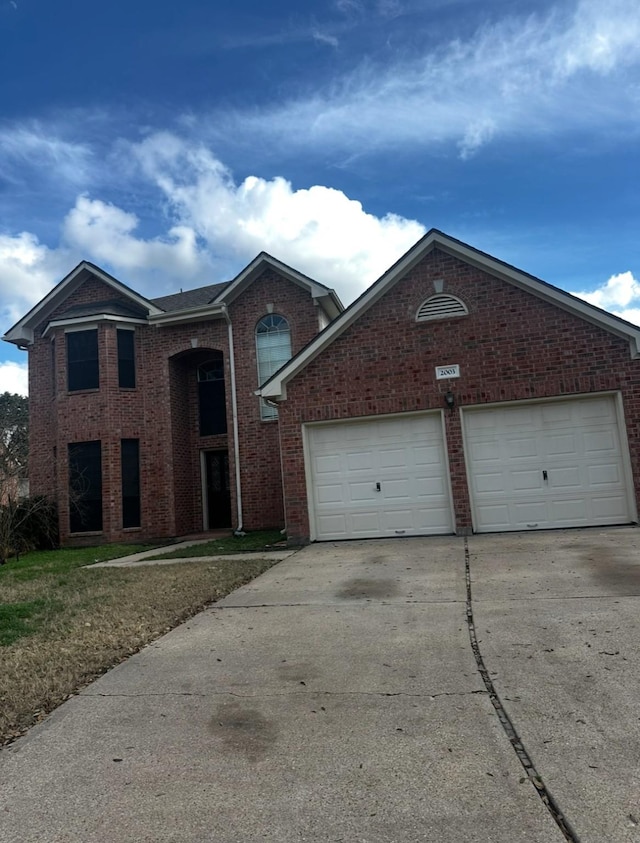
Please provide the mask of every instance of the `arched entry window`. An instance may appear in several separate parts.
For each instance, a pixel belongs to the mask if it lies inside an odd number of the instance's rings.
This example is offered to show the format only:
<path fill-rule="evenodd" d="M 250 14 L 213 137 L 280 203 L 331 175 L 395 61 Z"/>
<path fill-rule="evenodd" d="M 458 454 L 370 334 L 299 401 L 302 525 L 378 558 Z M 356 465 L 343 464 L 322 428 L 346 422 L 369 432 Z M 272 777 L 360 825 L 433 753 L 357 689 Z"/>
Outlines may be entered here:
<path fill-rule="evenodd" d="M 256 327 L 257 363 L 258 369 L 258 381 L 260 386 L 291 358 L 291 335 L 289 325 L 285 318 L 277 314 L 269 314 L 261 319 Z M 261 418 L 265 420 L 277 418 L 277 409 L 261 402 Z"/>
<path fill-rule="evenodd" d="M 217 352 L 209 359 L 198 366 L 197 372 L 199 409 L 199 421 L 200 435 L 203 436 L 227 433 L 227 425 L 224 372 L 223 356 L 221 352 Z"/>

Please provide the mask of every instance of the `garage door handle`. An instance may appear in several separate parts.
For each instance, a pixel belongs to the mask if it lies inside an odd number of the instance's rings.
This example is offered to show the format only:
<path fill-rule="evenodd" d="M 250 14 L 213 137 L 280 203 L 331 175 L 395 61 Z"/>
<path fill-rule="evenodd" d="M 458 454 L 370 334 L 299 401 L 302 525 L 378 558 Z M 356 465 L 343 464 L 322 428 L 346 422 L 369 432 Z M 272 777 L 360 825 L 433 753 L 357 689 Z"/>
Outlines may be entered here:
<path fill-rule="evenodd" d="M 380 492 L 381 490 L 381 486 L 380 482 L 377 482 L 376 485 L 376 491 Z"/>
<path fill-rule="evenodd" d="M 543 479 L 546 483 L 548 481 L 548 477 L 547 470 L 543 470 Z"/>

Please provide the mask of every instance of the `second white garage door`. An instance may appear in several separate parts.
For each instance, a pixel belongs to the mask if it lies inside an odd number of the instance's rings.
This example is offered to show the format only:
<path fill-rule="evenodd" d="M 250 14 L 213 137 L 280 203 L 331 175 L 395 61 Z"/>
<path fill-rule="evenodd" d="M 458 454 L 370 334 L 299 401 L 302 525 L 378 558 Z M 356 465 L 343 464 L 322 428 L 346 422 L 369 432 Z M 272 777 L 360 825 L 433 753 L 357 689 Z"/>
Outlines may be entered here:
<path fill-rule="evenodd" d="M 604 395 L 539 403 L 525 403 L 464 410 L 465 447 L 475 531 L 484 532 L 619 524 L 631 522 L 634 518 L 627 485 L 627 459 L 622 445 L 614 395 Z"/>
<path fill-rule="evenodd" d="M 306 427 L 311 521 L 315 528 L 314 538 L 320 540 L 381 537 L 387 536 L 444 534 L 453 532 L 449 484 L 441 414 L 415 415 L 375 417 L 349 422 Z"/>

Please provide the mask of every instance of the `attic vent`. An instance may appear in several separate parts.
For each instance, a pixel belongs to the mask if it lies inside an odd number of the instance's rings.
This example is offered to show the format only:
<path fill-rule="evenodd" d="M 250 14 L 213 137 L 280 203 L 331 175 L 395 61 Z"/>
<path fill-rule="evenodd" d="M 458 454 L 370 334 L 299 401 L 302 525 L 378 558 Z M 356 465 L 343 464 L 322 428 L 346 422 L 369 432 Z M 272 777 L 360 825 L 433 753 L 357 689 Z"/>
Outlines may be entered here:
<path fill-rule="evenodd" d="M 416 315 L 416 321 L 436 320 L 468 315 L 468 310 L 465 304 L 457 297 L 447 294 L 437 294 L 427 299 L 419 308 Z"/>

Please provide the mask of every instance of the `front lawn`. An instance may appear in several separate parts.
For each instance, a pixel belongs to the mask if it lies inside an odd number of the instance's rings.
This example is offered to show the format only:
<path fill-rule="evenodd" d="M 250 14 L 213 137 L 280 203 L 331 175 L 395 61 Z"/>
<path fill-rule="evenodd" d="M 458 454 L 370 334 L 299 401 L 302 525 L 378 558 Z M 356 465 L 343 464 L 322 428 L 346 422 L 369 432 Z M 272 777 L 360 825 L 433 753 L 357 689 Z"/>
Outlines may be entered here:
<path fill-rule="evenodd" d="M 13 739 L 90 681 L 165 632 L 269 568 L 274 562 L 257 554 L 249 561 L 240 561 L 230 556 L 222 562 L 189 562 L 173 565 L 87 569 L 82 566 L 141 551 L 141 546 L 107 545 L 93 548 L 78 548 L 32 553 L 0 567 L 0 745 Z"/>

